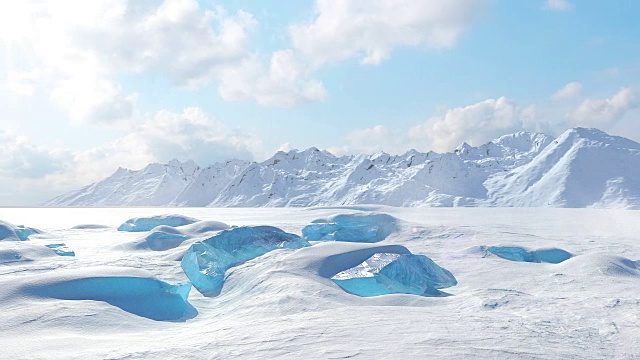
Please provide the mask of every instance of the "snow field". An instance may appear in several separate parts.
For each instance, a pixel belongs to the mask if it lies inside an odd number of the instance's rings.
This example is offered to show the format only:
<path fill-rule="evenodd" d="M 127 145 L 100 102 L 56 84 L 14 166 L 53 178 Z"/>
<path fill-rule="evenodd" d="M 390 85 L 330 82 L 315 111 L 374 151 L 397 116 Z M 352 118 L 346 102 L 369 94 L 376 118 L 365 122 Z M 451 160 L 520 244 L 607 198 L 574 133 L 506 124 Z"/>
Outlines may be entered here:
<path fill-rule="evenodd" d="M 370 206 L 357 211 L 348 208 L 296 209 L 179 209 L 186 216 L 238 226 L 270 225 L 300 236 L 302 228 L 316 219 L 328 219 L 340 213 L 386 213 L 398 219 L 398 229 L 377 243 L 316 242 L 310 247 L 272 251 L 228 269 L 219 295 L 207 298 L 192 288 L 185 303 L 182 283 L 189 282 L 178 260 L 200 238 L 192 237 L 167 250 L 132 249 L 130 244 L 140 240 L 142 234 L 115 231 L 123 219 L 156 215 L 176 211 L 164 209 L 0 209 L 0 219 L 37 226 L 48 235 L 31 236 L 27 241 L 0 241 L 1 250 L 23 246 L 24 255 L 31 247 L 51 252 L 50 257 L 31 254 L 32 260 L 0 264 L 0 300 L 5 310 L 0 314 L 0 358 L 208 358 L 417 358 L 426 355 L 444 358 L 561 358 L 631 358 L 639 356 L 639 284 L 637 235 L 640 231 L 640 215 L 633 211 L 568 209 L 407 209 Z M 344 292 L 331 278 L 361 264 L 376 254 L 410 254 L 427 256 L 454 276 L 459 284 L 445 289 L 450 296 L 433 297 L 399 294 L 363 297 Z M 187 310 L 177 319 L 156 319 L 136 313 L 96 290 L 110 287 L 95 278 L 129 279 L 116 287 L 125 294 L 136 288 L 137 296 L 121 296 L 130 304 L 143 299 L 168 299 L 168 308 L 183 301 Z M 563 249 L 575 256 L 559 264 L 518 262 L 484 254 L 483 246 L 511 246 L 526 249 Z M 63 243 L 75 251 L 76 257 L 57 256 L 43 245 Z M 107 228 L 71 229 L 78 224 L 104 224 Z"/>

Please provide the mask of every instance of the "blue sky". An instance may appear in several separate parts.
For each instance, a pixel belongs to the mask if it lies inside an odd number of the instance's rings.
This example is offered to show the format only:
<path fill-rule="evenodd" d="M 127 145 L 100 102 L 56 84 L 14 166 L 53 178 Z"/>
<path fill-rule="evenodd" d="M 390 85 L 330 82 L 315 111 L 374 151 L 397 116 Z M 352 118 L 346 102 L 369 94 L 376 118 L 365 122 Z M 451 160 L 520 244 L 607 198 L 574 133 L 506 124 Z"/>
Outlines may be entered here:
<path fill-rule="evenodd" d="M 279 149 L 320 147 L 338 154 L 381 152 L 402 153 L 410 149 L 449 151 L 463 141 L 476 145 L 513 131 L 541 131 L 556 135 L 573 126 L 595 127 L 639 141 L 640 25 L 634 15 L 640 13 L 640 2 L 627 0 L 613 2 L 562 0 L 434 0 L 426 3 L 409 0 L 278 1 L 146 0 L 103 0 L 92 2 L 62 0 L 43 4 L 33 1 L 0 4 L 0 205 L 27 205 L 105 177 L 119 167 L 139 168 L 150 162 L 192 158 L 202 165 L 232 157 L 263 160 Z"/>

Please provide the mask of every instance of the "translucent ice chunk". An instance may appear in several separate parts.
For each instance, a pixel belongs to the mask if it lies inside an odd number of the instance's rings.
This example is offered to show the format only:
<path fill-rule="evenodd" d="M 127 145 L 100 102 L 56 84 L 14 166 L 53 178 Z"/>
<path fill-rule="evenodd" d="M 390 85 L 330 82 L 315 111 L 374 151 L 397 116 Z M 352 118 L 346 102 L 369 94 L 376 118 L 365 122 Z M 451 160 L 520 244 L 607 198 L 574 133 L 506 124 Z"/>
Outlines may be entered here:
<path fill-rule="evenodd" d="M 57 255 L 62 256 L 75 256 L 75 255 L 74 251 L 70 249 L 63 243 L 60 243 L 56 244 L 52 244 L 44 245 L 47 247 L 52 249 Z"/>
<path fill-rule="evenodd" d="M 328 219 L 318 219 L 303 228 L 302 233 L 304 238 L 311 241 L 326 240 L 331 240 L 351 242 L 360 242 L 371 243 L 381 241 L 398 229 L 397 219 L 387 214 L 341 214 Z"/>
<path fill-rule="evenodd" d="M 180 215 L 170 214 L 166 214 L 164 215 L 160 215 L 148 217 L 133 218 L 128 220 L 119 227 L 117 231 L 139 232 L 148 231 L 156 227 L 156 226 L 165 225 L 174 227 L 187 225 L 200 221 L 196 219 Z"/>
<path fill-rule="evenodd" d="M 203 241 L 192 244 L 182 259 L 181 265 L 186 275 L 200 292 L 208 296 L 214 296 L 218 294 L 223 285 L 226 270 L 245 261 L 255 258 L 273 250 L 286 248 L 295 249 L 310 246 L 308 242 L 294 234 L 287 233 L 278 228 L 267 226 L 258 226 L 254 227 L 238 227 L 223 231 L 216 235 Z"/>
<path fill-rule="evenodd" d="M 486 248 L 487 251 L 500 257 L 514 261 L 538 263 L 544 262 L 556 264 L 564 261 L 572 257 L 572 254 L 564 250 L 556 248 L 552 248 L 535 250 L 528 250 L 524 248 L 515 246 L 491 246 Z"/>
<path fill-rule="evenodd" d="M 357 266 L 337 274 L 331 279 L 346 291 L 353 294 L 366 297 L 397 293 L 424 295 L 442 295 L 437 289 L 447 288 L 457 284 L 455 277 L 447 270 L 439 266 L 429 258 L 423 255 L 378 253 Z"/>

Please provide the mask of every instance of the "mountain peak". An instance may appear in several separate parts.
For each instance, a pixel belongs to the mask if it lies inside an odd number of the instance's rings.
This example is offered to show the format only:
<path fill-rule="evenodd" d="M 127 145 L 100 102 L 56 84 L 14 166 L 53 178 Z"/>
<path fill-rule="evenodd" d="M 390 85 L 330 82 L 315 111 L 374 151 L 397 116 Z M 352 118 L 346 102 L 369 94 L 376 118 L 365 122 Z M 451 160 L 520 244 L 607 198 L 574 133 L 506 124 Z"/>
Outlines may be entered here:
<path fill-rule="evenodd" d="M 477 148 L 463 142 L 454 152 L 441 154 L 411 150 L 400 156 L 393 156 L 383 152 L 339 157 L 314 147 L 301 151 L 278 152 L 265 162 L 225 161 L 200 169 L 192 160 L 182 163 L 175 159 L 166 164 L 151 164 L 139 171 L 120 169 L 107 179 L 59 197 L 46 204 L 56 206 L 214 206 L 219 207 L 242 206 L 324 206 L 358 204 L 380 204 L 394 206 L 516 206 L 613 207 L 640 208 L 640 145 L 628 139 L 609 135 L 597 129 L 576 128 L 567 130 L 557 139 L 538 133 L 519 132 L 502 136 Z"/>

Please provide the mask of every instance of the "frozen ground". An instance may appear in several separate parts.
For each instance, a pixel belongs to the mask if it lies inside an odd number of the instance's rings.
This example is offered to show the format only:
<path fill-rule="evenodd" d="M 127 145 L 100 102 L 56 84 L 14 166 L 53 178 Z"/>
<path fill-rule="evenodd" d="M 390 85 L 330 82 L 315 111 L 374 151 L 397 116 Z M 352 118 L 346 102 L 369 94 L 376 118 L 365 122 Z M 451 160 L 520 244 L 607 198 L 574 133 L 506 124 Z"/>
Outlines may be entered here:
<path fill-rule="evenodd" d="M 0 358 L 14 359 L 95 358 L 117 359 L 254 358 L 384 359 L 389 358 L 595 358 L 640 358 L 640 211 L 581 209 L 479 208 L 415 209 L 361 206 L 353 208 L 214 209 L 183 208 L 29 209 L 0 208 L 0 221 L 42 230 L 24 240 L 0 240 Z M 185 301 L 188 280 L 180 265 L 180 258 L 197 238 L 198 231 L 175 232 L 186 236 L 158 250 L 135 245 L 145 241 L 146 233 L 116 231 L 128 218 L 175 213 L 202 220 L 214 220 L 233 226 L 270 225 L 301 236 L 303 227 L 318 219 L 331 219 L 334 215 L 373 211 L 397 217 L 397 229 L 381 241 L 370 243 L 312 241 L 312 247 L 276 250 L 227 270 L 221 294 L 206 298 L 193 288 Z M 374 253 L 402 253 L 406 251 L 427 256 L 454 275 L 459 284 L 442 290 L 451 296 L 388 295 L 361 298 L 344 291 L 330 279 L 351 262 L 360 263 Z M 529 252 L 553 248 L 568 251 L 573 257 L 560 263 L 510 261 L 486 250 L 491 246 L 521 247 Z M 45 245 L 64 244 L 76 256 L 59 256 Z"/>

